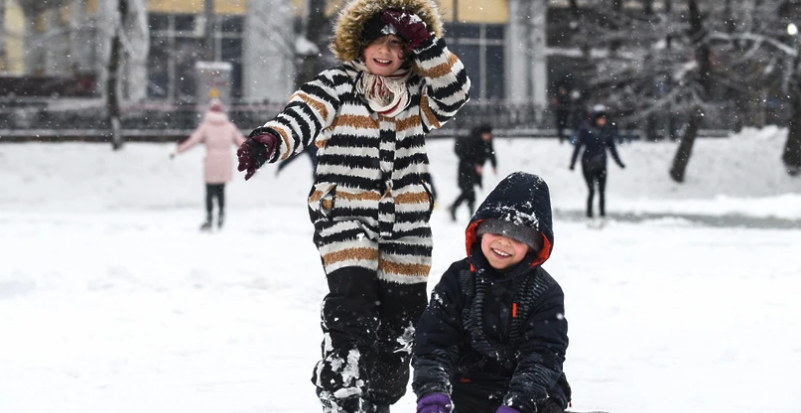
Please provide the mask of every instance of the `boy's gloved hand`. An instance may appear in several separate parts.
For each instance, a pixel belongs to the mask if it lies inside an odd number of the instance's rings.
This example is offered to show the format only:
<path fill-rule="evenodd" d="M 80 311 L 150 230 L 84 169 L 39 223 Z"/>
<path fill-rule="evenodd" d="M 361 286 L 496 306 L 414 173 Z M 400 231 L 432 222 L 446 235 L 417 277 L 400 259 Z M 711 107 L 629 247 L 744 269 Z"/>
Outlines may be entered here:
<path fill-rule="evenodd" d="M 443 393 L 434 393 L 427 395 L 420 399 L 417 404 L 417 413 L 450 413 L 453 409 L 451 398 L 447 395 Z"/>
<path fill-rule="evenodd" d="M 238 163 L 238 172 L 246 171 L 245 180 L 249 180 L 262 165 L 272 158 L 277 147 L 278 143 L 278 138 L 270 132 L 263 132 L 250 137 L 241 145 L 237 151 Z"/>
<path fill-rule="evenodd" d="M 409 44 L 410 48 L 414 49 L 433 35 L 427 28 L 426 24 L 416 14 L 393 10 L 383 10 L 381 17 L 385 23 L 393 25 L 397 30 L 399 35 Z"/>
<path fill-rule="evenodd" d="M 548 399 L 540 406 L 538 406 L 538 413 L 564 413 L 564 409 L 555 401 L 552 399 Z"/>

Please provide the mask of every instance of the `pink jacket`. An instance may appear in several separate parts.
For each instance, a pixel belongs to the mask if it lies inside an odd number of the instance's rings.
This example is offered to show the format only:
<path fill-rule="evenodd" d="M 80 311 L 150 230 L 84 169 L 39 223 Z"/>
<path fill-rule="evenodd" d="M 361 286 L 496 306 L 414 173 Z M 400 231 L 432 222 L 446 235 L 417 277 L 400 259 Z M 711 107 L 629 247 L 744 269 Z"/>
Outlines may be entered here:
<path fill-rule="evenodd" d="M 239 130 L 228 118 L 224 112 L 207 111 L 199 127 L 192 133 L 188 139 L 178 145 L 176 152 L 181 153 L 193 147 L 199 143 L 205 143 L 207 152 L 204 167 L 205 182 L 211 184 L 222 184 L 231 180 L 233 164 L 231 147 L 234 145 L 239 146 L 246 140 Z"/>

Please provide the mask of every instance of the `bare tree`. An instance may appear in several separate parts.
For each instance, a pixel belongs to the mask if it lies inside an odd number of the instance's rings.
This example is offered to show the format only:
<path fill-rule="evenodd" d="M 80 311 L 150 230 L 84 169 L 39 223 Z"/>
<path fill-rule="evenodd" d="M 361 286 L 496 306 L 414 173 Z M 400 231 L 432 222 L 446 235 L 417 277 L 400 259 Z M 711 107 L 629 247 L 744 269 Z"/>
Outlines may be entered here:
<path fill-rule="evenodd" d="M 117 150 L 121 149 L 124 143 L 124 137 L 122 133 L 120 102 L 121 100 L 118 87 L 121 65 L 123 49 L 122 40 L 122 24 L 119 24 L 113 33 L 111 40 L 111 48 L 107 67 L 108 75 L 106 79 L 106 109 L 108 121 L 112 132 L 112 146 L 113 150 Z M 128 4 L 127 0 L 118 0 L 117 7 L 118 18 L 120 22 L 124 22 L 128 16 Z"/>
<path fill-rule="evenodd" d="M 731 30 L 716 32 L 711 37 L 713 41 L 728 45 L 735 45 L 727 52 L 732 55 L 726 65 L 736 68 L 742 67 L 755 68 L 744 72 L 749 76 L 734 80 L 741 84 L 759 84 L 780 90 L 787 99 L 790 111 L 788 119 L 788 134 L 781 158 L 788 174 L 797 176 L 801 171 L 801 40 L 797 31 L 801 25 L 801 0 L 736 0 L 737 5 L 732 5 L 732 18 L 735 22 Z"/>
<path fill-rule="evenodd" d="M 5 14 L 6 0 L 0 0 L 0 73 L 4 73 L 7 69 L 6 56 L 6 46 L 5 39 L 7 35 L 5 31 Z"/>
<path fill-rule="evenodd" d="M 299 69 L 296 74 L 295 84 L 298 86 L 313 79 L 318 72 L 318 64 L 319 58 L 327 40 L 322 34 L 328 26 L 328 19 L 325 13 L 329 0 L 308 0 L 308 17 L 305 24 L 304 31 L 301 35 L 299 41 L 298 53 L 300 60 L 300 64 Z"/>
<path fill-rule="evenodd" d="M 243 96 L 247 101 L 256 102 L 285 103 L 294 90 L 295 68 L 295 46 L 296 32 L 292 30 L 294 15 L 289 2 L 282 0 L 247 0 L 248 13 L 245 18 L 245 25 L 243 81 Z"/>
<path fill-rule="evenodd" d="M 117 150 L 121 149 L 124 143 L 122 128 L 121 110 L 123 99 L 123 92 L 120 87 L 123 82 L 128 80 L 128 76 L 138 77 L 142 72 L 137 73 L 135 62 L 142 63 L 148 51 L 149 39 L 145 15 L 145 6 L 143 0 L 117 0 L 115 9 L 109 17 L 111 39 L 106 67 L 105 88 L 106 114 L 112 135 L 112 149 Z"/>
<path fill-rule="evenodd" d="M 703 107 L 710 94 L 712 78 L 712 69 L 710 57 L 711 51 L 707 37 L 708 32 L 705 26 L 705 19 L 698 4 L 699 0 L 688 0 L 688 15 L 690 27 L 688 32 L 694 54 L 696 68 L 688 79 L 687 83 L 691 90 L 692 103 L 690 116 L 672 163 L 670 170 L 670 175 L 673 180 L 680 183 L 684 181 L 686 169 L 690 159 L 694 143 L 704 115 Z"/>
<path fill-rule="evenodd" d="M 665 0 L 657 11 L 651 2 L 646 0 L 645 7 L 636 12 L 623 10 L 618 2 L 595 8 L 596 17 L 584 20 L 596 28 L 587 30 L 594 37 L 586 41 L 609 52 L 597 59 L 591 83 L 596 89 L 596 93 L 622 113 L 627 124 L 651 123 L 654 117 L 668 115 L 668 133 L 672 134 L 672 118 L 681 115 L 687 119 L 676 154 L 669 171 L 671 178 L 677 182 L 683 182 L 696 136 L 709 106 L 709 100 L 713 79 L 708 21 L 701 9 L 699 0 L 687 0 L 678 11 L 671 0 Z"/>

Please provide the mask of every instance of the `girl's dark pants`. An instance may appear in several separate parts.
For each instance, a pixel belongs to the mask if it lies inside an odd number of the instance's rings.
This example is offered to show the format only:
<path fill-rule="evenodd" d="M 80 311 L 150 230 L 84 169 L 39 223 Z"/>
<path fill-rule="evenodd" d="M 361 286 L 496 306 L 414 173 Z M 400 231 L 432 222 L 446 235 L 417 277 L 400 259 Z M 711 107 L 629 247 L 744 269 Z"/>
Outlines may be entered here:
<path fill-rule="evenodd" d="M 332 272 L 327 276 L 329 291 L 323 302 L 322 315 L 322 328 L 331 340 L 323 343 L 321 362 L 317 365 L 312 379 L 325 405 L 325 393 L 335 393 L 344 389 L 362 387 L 361 398 L 375 405 L 392 405 L 405 394 L 410 374 L 410 361 L 413 330 L 427 304 L 426 283 L 401 284 L 379 279 L 373 270 L 357 267 L 345 267 Z M 358 377 L 354 380 L 347 374 L 343 374 L 342 362 L 348 370 L 349 355 L 354 354 L 353 349 L 358 351 Z M 346 401 L 337 397 L 338 410 L 353 413 L 358 410 L 359 397 L 353 397 Z"/>
<path fill-rule="evenodd" d="M 605 166 L 592 166 L 582 165 L 583 175 L 589 191 L 587 201 L 586 217 L 593 217 L 593 202 L 596 184 L 597 184 L 599 193 L 599 210 L 601 218 L 605 216 L 605 190 L 607 170 Z"/>
<path fill-rule="evenodd" d="M 225 184 L 210 184 L 206 183 L 206 207 L 207 217 L 210 222 L 213 210 L 213 199 L 216 198 L 219 212 L 217 216 L 223 216 L 225 207 Z"/>

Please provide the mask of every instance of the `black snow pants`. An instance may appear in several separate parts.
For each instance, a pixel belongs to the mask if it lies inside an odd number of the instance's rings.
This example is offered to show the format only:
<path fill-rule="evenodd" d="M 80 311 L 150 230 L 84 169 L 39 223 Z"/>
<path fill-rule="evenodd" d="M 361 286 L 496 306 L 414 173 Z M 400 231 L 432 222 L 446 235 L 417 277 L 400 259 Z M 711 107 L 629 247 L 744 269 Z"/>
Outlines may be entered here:
<path fill-rule="evenodd" d="M 587 202 L 586 217 L 593 217 L 593 202 L 596 184 L 597 184 L 599 193 L 599 210 L 601 218 L 605 216 L 605 191 L 607 171 L 605 166 L 590 166 L 583 164 L 582 167 L 584 178 L 589 190 Z"/>
<path fill-rule="evenodd" d="M 426 283 L 402 284 L 379 279 L 374 271 L 359 267 L 344 267 L 331 272 L 327 276 L 329 291 L 322 305 L 322 327 L 325 337 L 322 347 L 322 360 L 317 363 L 312 379 L 315 384 L 325 412 L 355 413 L 359 411 L 370 411 L 369 406 L 387 406 L 395 403 L 405 394 L 410 374 L 410 361 L 415 327 L 427 304 Z"/>
<path fill-rule="evenodd" d="M 216 198 L 218 207 L 218 216 L 220 217 L 224 216 L 225 202 L 225 184 L 212 184 L 206 183 L 206 199 L 205 197 L 207 218 L 210 222 L 213 210 L 213 199 Z"/>

